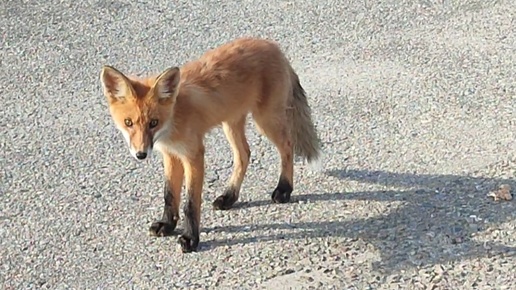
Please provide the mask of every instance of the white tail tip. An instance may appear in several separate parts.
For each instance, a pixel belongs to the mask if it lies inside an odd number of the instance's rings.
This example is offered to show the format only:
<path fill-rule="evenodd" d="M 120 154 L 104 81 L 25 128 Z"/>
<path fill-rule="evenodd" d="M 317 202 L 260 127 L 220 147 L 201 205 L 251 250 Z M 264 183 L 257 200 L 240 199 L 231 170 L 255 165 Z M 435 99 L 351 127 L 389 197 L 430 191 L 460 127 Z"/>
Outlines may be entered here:
<path fill-rule="evenodd" d="M 317 159 L 312 160 L 309 162 L 307 167 L 310 171 L 315 172 L 322 172 L 324 169 L 324 164 L 323 160 L 325 156 L 324 155 L 321 151 Z"/>

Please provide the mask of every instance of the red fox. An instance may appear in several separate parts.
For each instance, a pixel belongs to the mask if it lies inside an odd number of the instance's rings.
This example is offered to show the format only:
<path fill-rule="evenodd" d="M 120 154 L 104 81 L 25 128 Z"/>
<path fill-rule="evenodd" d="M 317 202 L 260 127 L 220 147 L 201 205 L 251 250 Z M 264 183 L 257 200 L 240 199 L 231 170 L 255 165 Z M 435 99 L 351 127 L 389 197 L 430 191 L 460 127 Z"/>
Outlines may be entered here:
<path fill-rule="evenodd" d="M 142 78 L 128 76 L 111 66 L 103 65 L 100 78 L 104 94 L 107 99 L 110 113 L 115 125 L 127 141 L 131 155 L 139 160 L 144 160 L 154 148 L 162 154 L 164 169 L 164 206 L 162 218 L 150 226 L 150 234 L 154 236 L 165 236 L 173 233 L 179 219 L 179 210 L 182 186 L 184 180 L 187 197 L 184 207 L 184 230 L 178 241 L 183 253 L 196 251 L 199 243 L 200 217 L 205 166 L 204 161 L 205 148 L 203 142 L 205 134 L 218 125 L 222 125 L 225 135 L 231 146 L 233 155 L 233 171 L 223 194 L 217 197 L 213 203 L 214 209 L 227 210 L 238 200 L 241 187 L 249 162 L 251 152 L 245 134 L 246 116 L 251 114 L 259 132 L 275 145 L 281 158 L 279 180 L 271 196 L 273 203 L 288 203 L 293 189 L 293 154 L 301 156 L 309 163 L 319 162 L 321 155 L 320 143 L 312 118 L 306 94 L 300 83 L 298 76 L 277 44 L 269 40 L 253 38 L 240 38 L 208 51 L 198 59 L 188 62 L 181 67 L 170 67 L 158 75 Z"/>

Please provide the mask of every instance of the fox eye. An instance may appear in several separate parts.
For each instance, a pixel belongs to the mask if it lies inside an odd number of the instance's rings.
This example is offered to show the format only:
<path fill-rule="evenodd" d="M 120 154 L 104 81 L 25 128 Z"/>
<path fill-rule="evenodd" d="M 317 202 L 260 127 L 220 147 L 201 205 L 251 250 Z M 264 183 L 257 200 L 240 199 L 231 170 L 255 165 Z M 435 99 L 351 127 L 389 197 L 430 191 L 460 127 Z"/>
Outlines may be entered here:
<path fill-rule="evenodd" d="M 153 128 L 157 126 L 158 124 L 158 120 L 156 119 L 152 119 L 150 122 L 149 126 L 151 127 L 149 128 Z"/>
<path fill-rule="evenodd" d="M 130 118 L 126 118 L 124 121 L 126 126 L 129 127 L 131 127 L 133 124 L 132 120 Z"/>

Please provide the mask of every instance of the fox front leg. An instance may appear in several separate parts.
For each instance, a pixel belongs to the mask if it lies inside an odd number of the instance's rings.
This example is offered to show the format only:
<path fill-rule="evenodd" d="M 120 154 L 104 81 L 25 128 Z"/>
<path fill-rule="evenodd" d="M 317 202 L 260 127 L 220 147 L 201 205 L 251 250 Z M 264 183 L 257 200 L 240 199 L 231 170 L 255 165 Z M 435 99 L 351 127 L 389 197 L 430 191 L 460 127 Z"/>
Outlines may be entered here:
<path fill-rule="evenodd" d="M 184 174 L 183 166 L 181 160 L 176 156 L 169 154 L 164 154 L 163 156 L 165 180 L 164 183 L 164 204 L 162 218 L 151 225 L 149 229 L 150 235 L 160 237 L 172 235 L 176 227 L 179 220 L 179 207 L 181 200 L 181 191 Z"/>
<path fill-rule="evenodd" d="M 187 198 L 184 208 L 184 233 L 179 237 L 178 242 L 180 245 L 183 253 L 186 253 L 196 251 L 199 243 L 202 195 L 204 176 L 204 147 L 201 147 L 193 156 L 192 158 L 185 158 L 184 163 Z"/>

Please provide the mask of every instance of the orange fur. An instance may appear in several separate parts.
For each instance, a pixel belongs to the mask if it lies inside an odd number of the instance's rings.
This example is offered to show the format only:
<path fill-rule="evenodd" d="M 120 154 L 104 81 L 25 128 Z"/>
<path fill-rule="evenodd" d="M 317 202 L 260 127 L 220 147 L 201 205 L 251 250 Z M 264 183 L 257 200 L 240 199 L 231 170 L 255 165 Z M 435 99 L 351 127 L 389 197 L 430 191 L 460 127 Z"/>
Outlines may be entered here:
<path fill-rule="evenodd" d="M 111 115 L 117 127 L 124 135 L 134 158 L 143 159 L 154 148 L 164 155 L 165 185 L 165 206 L 163 218 L 151 226 L 151 232 L 155 235 L 166 235 L 175 228 L 178 216 L 181 184 L 184 177 L 188 199 L 184 207 L 186 230 L 179 239 L 184 252 L 195 250 L 199 241 L 199 224 L 204 172 L 204 135 L 216 126 L 221 125 L 233 151 L 234 168 L 226 190 L 212 205 L 217 209 L 229 209 L 238 199 L 240 189 L 249 163 L 250 151 L 245 135 L 245 119 L 250 112 L 259 131 L 266 136 L 277 148 L 281 158 L 281 171 L 278 184 L 272 195 L 274 202 L 288 202 L 293 188 L 293 154 L 304 156 L 310 162 L 317 161 L 320 155 L 320 146 L 304 91 L 295 72 L 278 46 L 272 41 L 250 38 L 241 38 L 209 51 L 198 59 L 188 62 L 180 68 L 170 68 L 158 75 L 145 78 L 127 77 L 113 67 L 105 66 L 101 74 L 104 93 L 108 100 Z"/>

